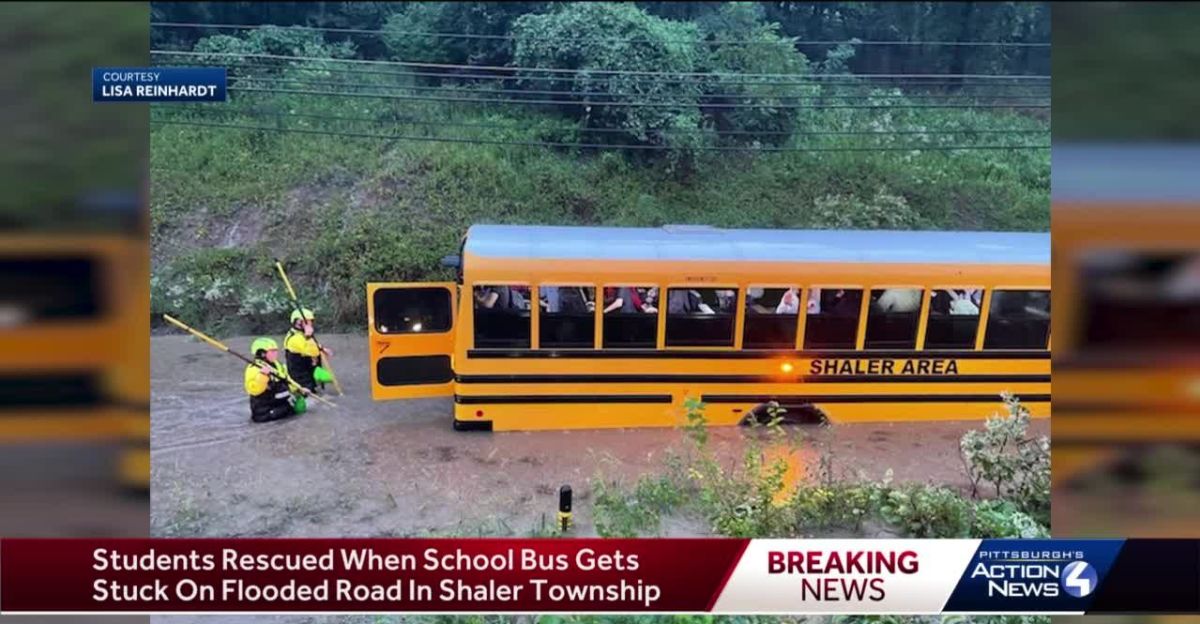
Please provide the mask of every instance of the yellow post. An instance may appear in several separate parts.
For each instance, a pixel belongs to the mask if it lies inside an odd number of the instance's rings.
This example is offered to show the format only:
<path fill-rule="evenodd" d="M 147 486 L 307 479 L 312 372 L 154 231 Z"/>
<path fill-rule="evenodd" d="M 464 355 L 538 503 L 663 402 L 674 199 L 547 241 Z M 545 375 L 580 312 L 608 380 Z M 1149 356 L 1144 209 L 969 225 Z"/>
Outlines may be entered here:
<path fill-rule="evenodd" d="M 571 528 L 572 520 L 572 488 L 568 485 L 564 485 L 560 487 L 559 496 L 559 503 L 557 516 L 559 528 L 561 532 L 566 532 Z"/>

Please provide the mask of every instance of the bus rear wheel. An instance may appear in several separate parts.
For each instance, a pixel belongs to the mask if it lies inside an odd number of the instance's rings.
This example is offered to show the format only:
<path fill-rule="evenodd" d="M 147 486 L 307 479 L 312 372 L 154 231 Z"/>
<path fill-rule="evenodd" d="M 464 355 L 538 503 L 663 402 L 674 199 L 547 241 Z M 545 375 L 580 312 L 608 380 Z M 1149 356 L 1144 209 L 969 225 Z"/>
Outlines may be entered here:
<path fill-rule="evenodd" d="M 784 410 L 780 417 L 780 425 L 827 425 L 829 420 L 826 414 L 819 408 L 811 404 L 802 404 L 800 405 L 785 405 L 778 406 Z M 771 421 L 770 409 L 768 404 L 760 404 L 750 411 L 739 423 L 743 426 L 749 426 L 754 424 L 765 425 Z"/>

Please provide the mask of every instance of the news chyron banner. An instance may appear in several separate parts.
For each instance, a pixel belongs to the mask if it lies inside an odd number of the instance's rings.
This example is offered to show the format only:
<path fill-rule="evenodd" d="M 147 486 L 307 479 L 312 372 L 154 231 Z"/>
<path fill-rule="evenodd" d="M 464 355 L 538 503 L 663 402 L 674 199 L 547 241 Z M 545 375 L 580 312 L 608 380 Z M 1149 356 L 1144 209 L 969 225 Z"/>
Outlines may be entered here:
<path fill-rule="evenodd" d="M 564 539 L 221 539 L 62 540 L 0 539 L 0 613 L 51 614 L 169 613 L 537 613 L 900 614 L 997 614 L 1200 613 L 1200 540 L 890 540 Z"/>

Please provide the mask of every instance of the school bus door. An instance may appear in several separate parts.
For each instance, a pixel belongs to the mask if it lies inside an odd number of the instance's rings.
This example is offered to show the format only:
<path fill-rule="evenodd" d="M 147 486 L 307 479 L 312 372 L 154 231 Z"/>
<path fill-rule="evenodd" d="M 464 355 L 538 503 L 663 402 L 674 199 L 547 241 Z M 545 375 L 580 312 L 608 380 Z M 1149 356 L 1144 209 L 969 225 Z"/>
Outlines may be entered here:
<path fill-rule="evenodd" d="M 438 283 L 369 283 L 367 288 L 372 396 L 376 400 L 449 396 L 453 393 L 454 375 L 451 356 L 454 346 L 454 315 L 456 307 L 457 287 L 453 282 Z"/>

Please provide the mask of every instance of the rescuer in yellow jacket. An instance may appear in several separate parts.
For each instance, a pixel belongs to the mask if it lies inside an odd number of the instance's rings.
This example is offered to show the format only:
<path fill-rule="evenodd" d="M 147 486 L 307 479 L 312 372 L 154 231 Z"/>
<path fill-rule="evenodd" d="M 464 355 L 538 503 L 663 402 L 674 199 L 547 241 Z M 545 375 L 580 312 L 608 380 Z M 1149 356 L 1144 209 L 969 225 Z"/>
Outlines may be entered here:
<path fill-rule="evenodd" d="M 244 388 L 249 396 L 252 422 L 268 422 L 304 413 L 307 407 L 305 397 L 299 394 L 293 395 L 286 380 L 287 370 L 279 360 L 278 344 L 272 338 L 259 338 L 253 341 L 251 348 L 254 358 L 254 364 L 248 365 L 244 372 Z"/>
<path fill-rule="evenodd" d="M 332 382 L 332 376 L 321 364 L 321 354 L 332 355 L 331 350 L 319 348 L 314 336 L 315 328 L 315 317 L 311 310 L 305 308 L 300 310 L 294 310 L 291 315 L 292 327 L 285 337 L 286 363 L 291 376 L 297 383 L 311 391 L 316 392 L 323 390 L 324 384 Z"/>

